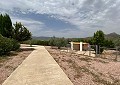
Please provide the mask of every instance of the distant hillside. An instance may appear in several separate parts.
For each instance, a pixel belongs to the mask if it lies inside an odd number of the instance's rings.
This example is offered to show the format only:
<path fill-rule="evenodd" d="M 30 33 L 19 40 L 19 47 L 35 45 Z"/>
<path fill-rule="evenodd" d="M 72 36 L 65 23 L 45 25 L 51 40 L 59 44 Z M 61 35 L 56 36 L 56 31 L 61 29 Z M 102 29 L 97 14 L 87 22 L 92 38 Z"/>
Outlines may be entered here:
<path fill-rule="evenodd" d="M 120 35 L 114 32 L 106 35 L 105 34 L 105 38 L 110 39 L 115 39 L 120 38 Z"/>
<path fill-rule="evenodd" d="M 42 36 L 38 37 L 32 36 L 32 39 L 41 40 L 50 40 L 51 37 L 46 37 Z"/>
<path fill-rule="evenodd" d="M 114 32 L 113 33 L 107 34 L 105 34 L 105 38 L 108 39 L 113 40 L 120 39 L 120 35 Z M 49 40 L 53 37 L 51 37 L 39 36 L 41 37 L 32 36 L 32 39 L 43 40 Z M 92 38 L 93 37 L 87 37 L 83 38 L 65 38 L 67 39 L 74 40 L 79 39 L 77 40 L 81 39 L 79 40 L 83 39 L 88 40 Z"/>
<path fill-rule="evenodd" d="M 114 42 L 115 46 L 120 46 L 120 35 L 114 32 L 106 35 L 105 34 L 105 38 L 109 40 L 112 40 Z"/>

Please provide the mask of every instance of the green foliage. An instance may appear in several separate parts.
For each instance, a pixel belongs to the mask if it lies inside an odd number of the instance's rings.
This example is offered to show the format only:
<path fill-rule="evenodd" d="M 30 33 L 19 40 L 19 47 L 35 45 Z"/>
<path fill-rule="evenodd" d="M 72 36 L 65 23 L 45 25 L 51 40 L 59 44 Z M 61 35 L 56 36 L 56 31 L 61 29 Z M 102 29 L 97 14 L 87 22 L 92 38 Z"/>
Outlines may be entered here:
<path fill-rule="evenodd" d="M 114 40 L 115 46 L 120 46 L 120 37 Z"/>
<path fill-rule="evenodd" d="M 56 38 L 54 37 L 49 40 L 51 41 L 49 41 L 51 46 L 57 46 L 59 50 L 61 47 L 65 47 L 67 44 L 67 40 L 64 38 Z"/>
<path fill-rule="evenodd" d="M 56 37 L 54 35 L 49 41 L 49 45 L 52 46 L 56 46 Z"/>
<path fill-rule="evenodd" d="M 105 45 L 104 44 L 105 39 L 103 31 L 100 30 L 98 31 L 95 33 L 94 32 L 93 40 L 93 44 L 101 46 Z"/>
<path fill-rule="evenodd" d="M 30 34 L 29 29 L 28 31 L 26 27 L 24 27 L 21 23 L 17 23 L 16 21 L 16 25 L 15 23 L 13 28 L 12 23 L 12 22 L 8 14 L 2 15 L 1 13 L 0 18 L 0 34 L 5 37 L 9 38 L 13 38 L 18 41 L 23 41 L 27 40 L 31 38 L 31 32 Z"/>
<path fill-rule="evenodd" d="M 104 47 L 110 48 L 114 48 L 115 46 L 112 40 L 105 40 L 104 43 Z"/>
<path fill-rule="evenodd" d="M 18 50 L 20 47 L 20 42 L 19 44 L 16 40 L 12 39 L 11 38 L 12 45 L 12 49 L 10 50 L 14 51 Z"/>
<path fill-rule="evenodd" d="M 25 44 L 36 45 L 41 45 L 48 46 L 49 45 L 49 41 L 41 40 L 26 40 L 28 41 L 24 41 L 20 43 Z"/>
<path fill-rule="evenodd" d="M 65 47 L 67 45 L 67 41 L 63 38 L 58 38 L 54 41 L 56 41 L 55 45 L 58 47 L 59 50 L 61 47 Z"/>
<path fill-rule="evenodd" d="M 98 54 L 102 53 L 104 49 L 99 47 L 103 47 L 105 42 L 105 39 L 103 31 L 100 30 L 96 32 L 96 34 L 95 32 L 93 37 L 91 41 L 91 42 L 93 45 L 97 45 L 98 49 L 97 50 L 97 54 Z M 96 52 L 96 47 L 94 48 L 95 50 Z"/>
<path fill-rule="evenodd" d="M 1 14 L 0 17 L 0 34 L 5 37 L 11 38 L 12 36 L 12 30 L 13 30 L 12 26 L 12 22 L 9 16 L 9 15 L 6 14 L 4 15 Z"/>
<path fill-rule="evenodd" d="M 93 37 L 90 41 L 89 39 L 89 43 L 93 45 L 97 45 L 98 46 L 98 50 L 97 50 L 98 54 L 102 53 L 104 50 L 104 48 L 99 48 L 101 47 L 114 48 L 115 45 L 114 44 L 112 40 L 109 40 L 105 39 L 105 35 L 104 35 L 103 31 L 100 30 L 96 32 L 96 34 L 95 32 Z M 96 48 L 94 48 L 95 49 L 96 51 Z"/>
<path fill-rule="evenodd" d="M 17 21 L 15 25 L 14 23 L 14 28 L 13 33 L 14 31 L 13 38 L 18 41 L 23 41 L 31 39 L 31 32 L 28 32 L 30 31 L 19 22 L 18 24 Z"/>
<path fill-rule="evenodd" d="M 0 55 L 4 55 L 10 52 L 11 51 L 13 51 L 19 49 L 20 45 L 14 40 L 12 40 L 9 38 L 3 37 L 1 34 L 0 37 Z"/>
<path fill-rule="evenodd" d="M 12 49 L 12 43 L 10 39 L 5 38 L 0 35 L 0 55 L 3 55 L 9 53 Z"/>

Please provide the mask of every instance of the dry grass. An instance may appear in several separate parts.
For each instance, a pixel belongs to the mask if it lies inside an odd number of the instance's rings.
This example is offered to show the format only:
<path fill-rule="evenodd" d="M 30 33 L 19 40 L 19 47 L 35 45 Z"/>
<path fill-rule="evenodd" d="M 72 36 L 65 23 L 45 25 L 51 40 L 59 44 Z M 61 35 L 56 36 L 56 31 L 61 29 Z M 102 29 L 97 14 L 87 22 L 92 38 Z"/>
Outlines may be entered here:
<path fill-rule="evenodd" d="M 10 75 L 22 62 L 33 50 L 34 49 L 21 49 L 16 52 L 13 52 L 8 55 L 1 56 L 0 59 L 0 85 L 3 85 L 1 84 L 5 81 L 4 80 L 8 79 L 6 78 L 10 76 Z"/>
<path fill-rule="evenodd" d="M 111 60 L 110 60 L 107 58 L 104 59 L 104 58 L 97 57 L 97 58 L 85 56 L 73 53 L 74 52 L 61 52 L 60 50 L 56 49 L 51 49 L 50 47 L 46 47 L 46 48 L 53 57 L 63 70 L 68 76 L 73 83 L 75 85 L 120 85 L 120 76 L 119 78 L 120 72 L 120 62 L 115 62 Z M 110 76 L 111 75 L 113 76 Z"/>

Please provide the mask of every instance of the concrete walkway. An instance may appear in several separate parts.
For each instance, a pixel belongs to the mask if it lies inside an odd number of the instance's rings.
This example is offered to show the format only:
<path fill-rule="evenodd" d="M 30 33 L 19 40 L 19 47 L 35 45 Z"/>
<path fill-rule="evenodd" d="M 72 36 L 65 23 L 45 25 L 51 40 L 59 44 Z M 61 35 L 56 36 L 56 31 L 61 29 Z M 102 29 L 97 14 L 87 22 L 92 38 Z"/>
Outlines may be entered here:
<path fill-rule="evenodd" d="M 12 74 L 8 77 L 2 85 L 73 85 L 73 84 L 66 75 L 56 62 L 53 58 L 48 52 L 45 48 L 44 46 L 39 46 L 34 48 L 37 49 L 33 51 L 23 62 Z"/>

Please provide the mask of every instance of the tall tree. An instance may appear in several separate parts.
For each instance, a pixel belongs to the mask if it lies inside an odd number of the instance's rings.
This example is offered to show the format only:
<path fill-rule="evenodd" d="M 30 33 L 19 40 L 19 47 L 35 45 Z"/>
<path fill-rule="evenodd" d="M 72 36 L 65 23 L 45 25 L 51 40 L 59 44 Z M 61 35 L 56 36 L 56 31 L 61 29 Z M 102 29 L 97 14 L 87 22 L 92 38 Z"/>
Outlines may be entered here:
<path fill-rule="evenodd" d="M 2 36 L 4 32 L 3 31 L 3 16 L 4 15 L 0 14 L 0 33 Z"/>
<path fill-rule="evenodd" d="M 16 22 L 16 24 L 14 24 L 14 32 L 13 37 L 14 39 L 19 41 L 23 41 L 31 39 L 31 32 L 29 32 L 29 30 L 23 25 L 19 22 L 20 23 Z"/>
<path fill-rule="evenodd" d="M 0 18 L 0 34 L 1 34 L 5 37 L 11 38 L 12 36 L 12 30 L 13 30 L 12 26 L 12 22 L 8 14 L 2 15 L 1 13 Z"/>
<path fill-rule="evenodd" d="M 98 52 L 97 50 L 98 54 L 99 54 L 103 52 L 103 51 L 102 47 L 101 49 L 99 48 L 104 46 L 105 39 L 103 31 L 100 30 L 98 31 L 95 33 L 94 32 L 93 40 L 93 44 L 98 46 Z"/>
<path fill-rule="evenodd" d="M 0 34 L 2 34 L 2 36 L 10 38 L 12 37 L 12 30 L 13 30 L 12 26 L 12 22 L 8 14 L 2 15 L 1 13 L 0 18 Z"/>
<path fill-rule="evenodd" d="M 3 17 L 4 23 L 5 35 L 3 36 L 11 38 L 12 36 L 12 30 L 13 30 L 12 26 L 12 22 L 8 14 L 7 14 Z"/>

